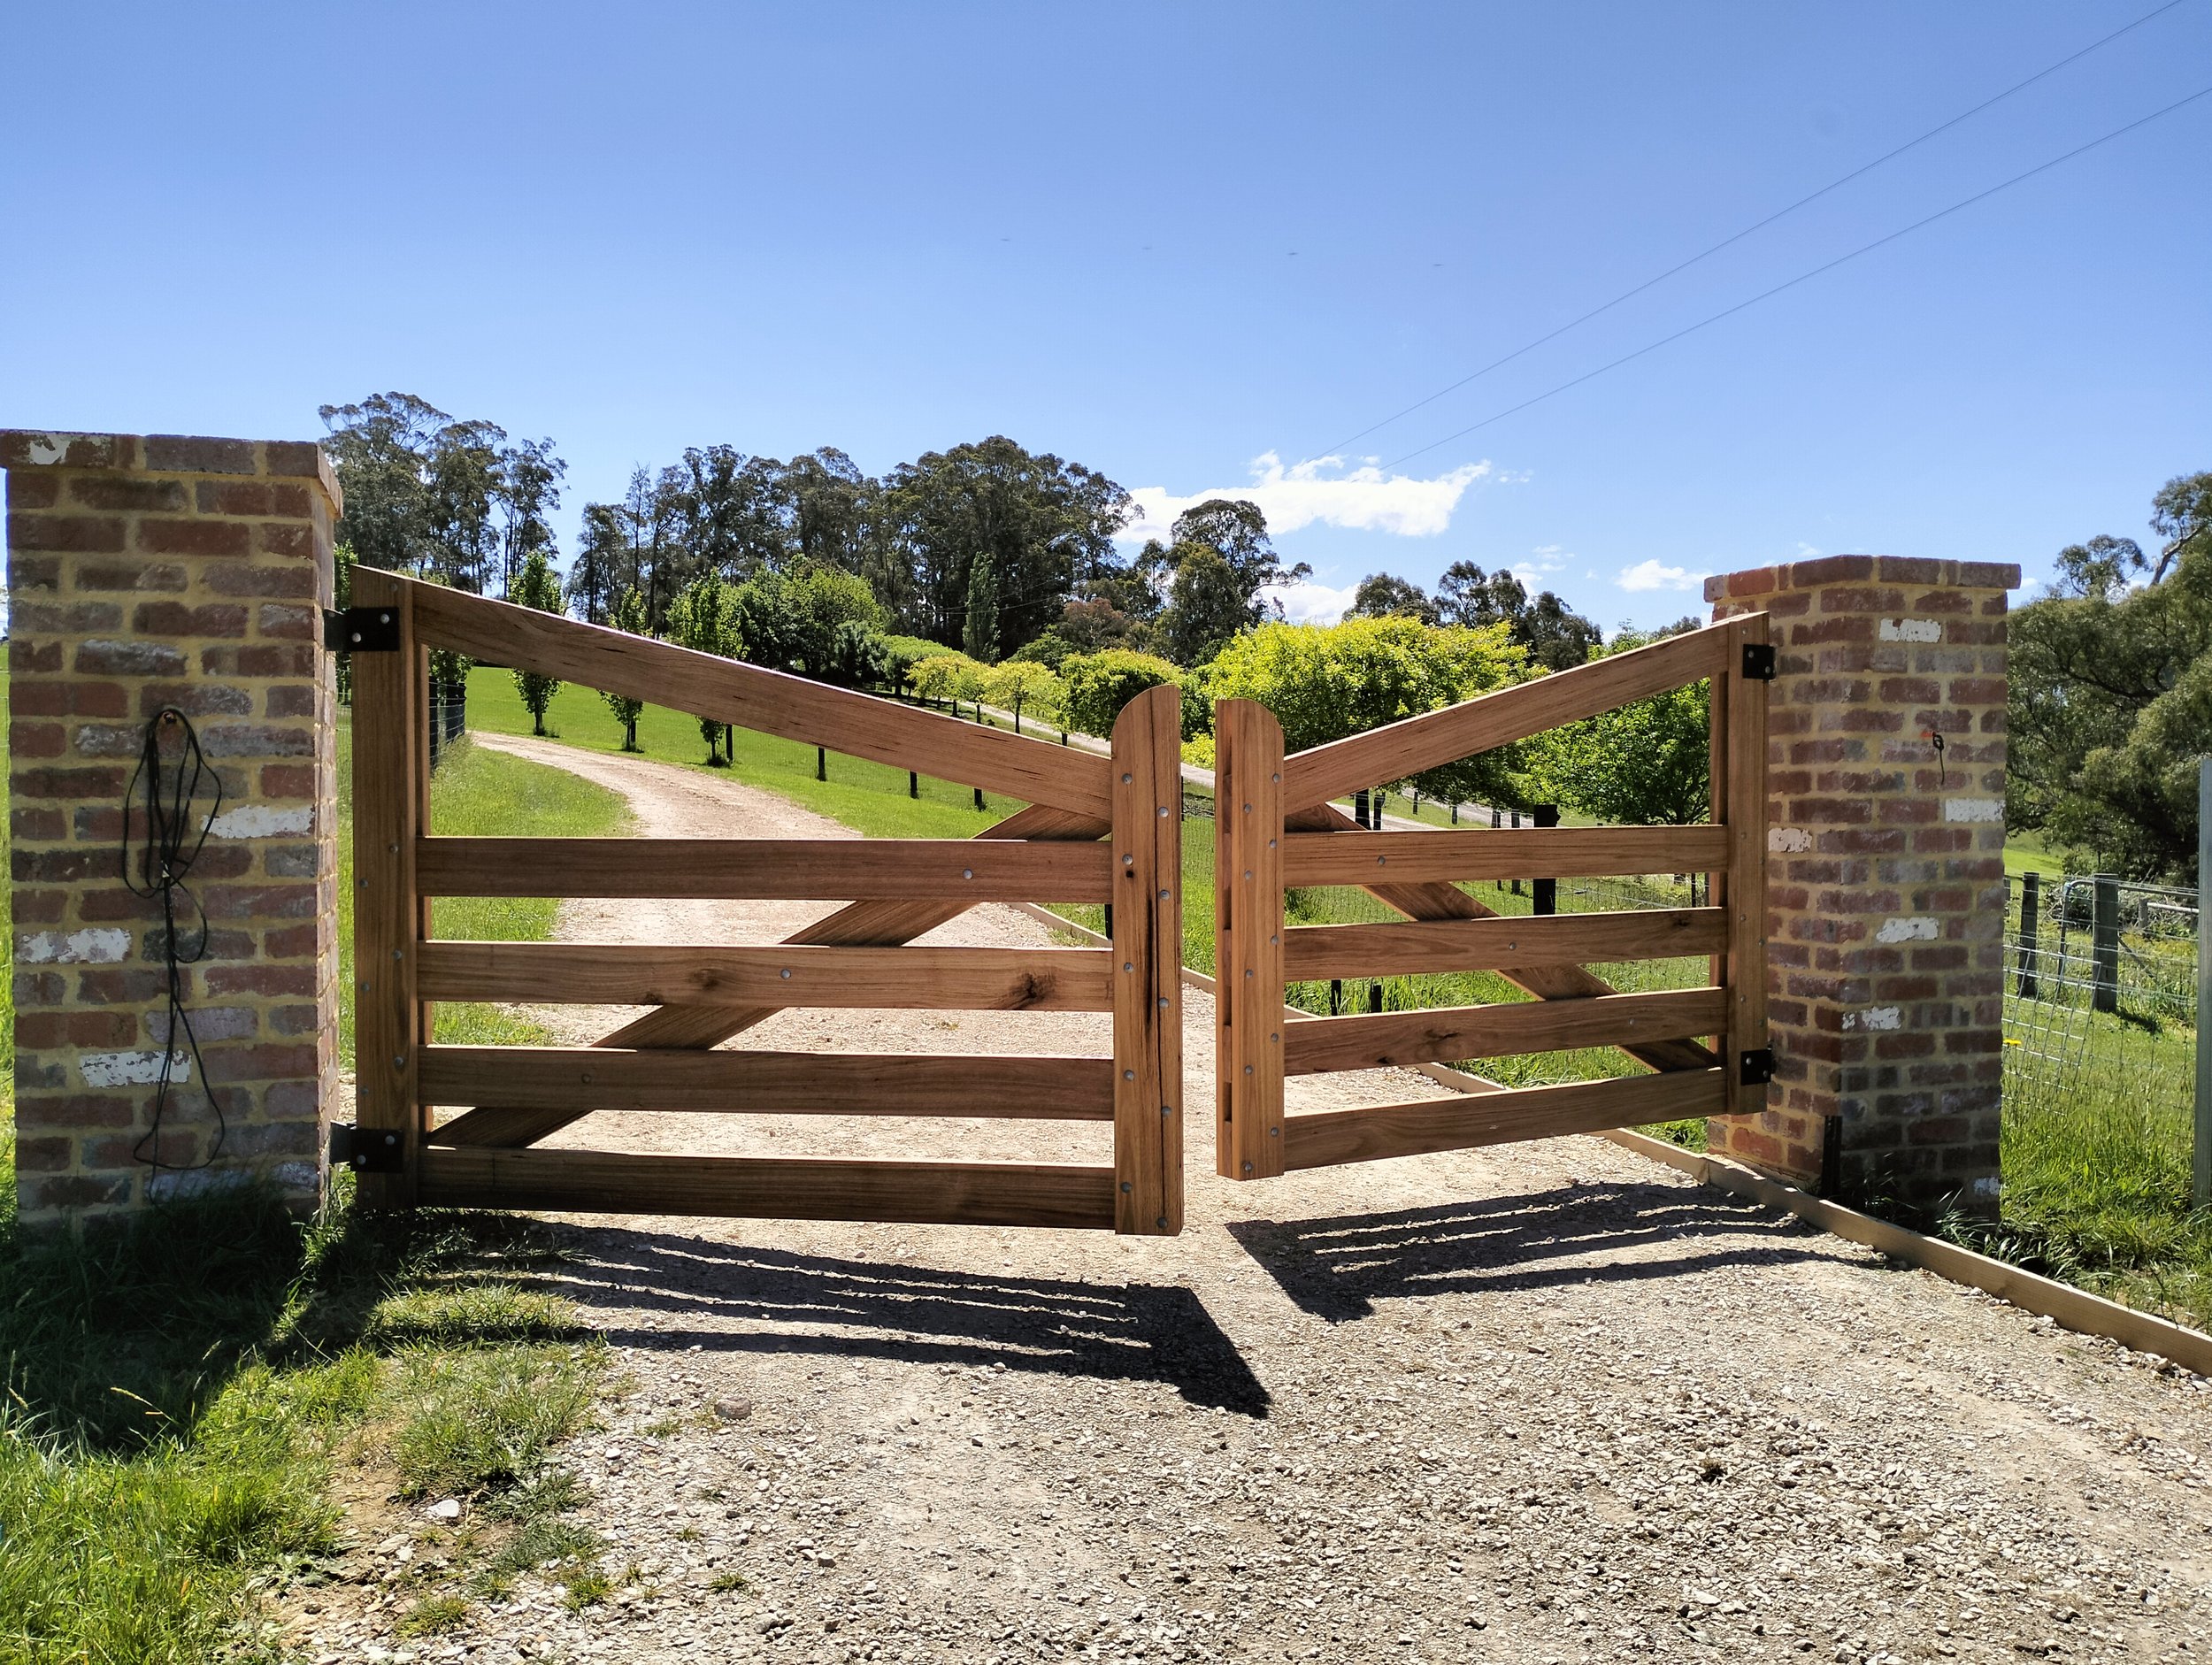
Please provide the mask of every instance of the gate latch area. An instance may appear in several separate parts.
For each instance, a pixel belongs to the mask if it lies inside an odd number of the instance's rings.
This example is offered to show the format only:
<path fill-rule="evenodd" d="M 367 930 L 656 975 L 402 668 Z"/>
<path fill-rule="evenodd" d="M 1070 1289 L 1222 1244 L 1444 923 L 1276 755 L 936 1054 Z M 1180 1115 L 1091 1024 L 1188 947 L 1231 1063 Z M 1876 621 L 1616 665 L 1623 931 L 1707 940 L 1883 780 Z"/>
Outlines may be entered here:
<path fill-rule="evenodd" d="M 1763 1047 L 1746 1050 L 1740 1054 L 1740 1085 L 1753 1086 L 1767 1084 L 1774 1078 L 1775 1059 L 1771 1048 Z"/>
<path fill-rule="evenodd" d="M 364 1132 L 353 1124 L 334 1123 L 329 1127 L 329 1160 L 333 1168 L 348 1167 L 358 1173 L 396 1173 L 403 1171 L 403 1154 L 399 1132 L 389 1131 Z"/>
<path fill-rule="evenodd" d="M 1742 644 L 1741 676 L 1747 680 L 1773 681 L 1777 675 L 1777 649 L 1773 644 L 1752 642 Z"/>
<path fill-rule="evenodd" d="M 323 609 L 323 646 L 332 652 L 396 652 L 399 648 L 399 629 L 396 613 L 390 608 L 356 607 L 340 610 Z"/>

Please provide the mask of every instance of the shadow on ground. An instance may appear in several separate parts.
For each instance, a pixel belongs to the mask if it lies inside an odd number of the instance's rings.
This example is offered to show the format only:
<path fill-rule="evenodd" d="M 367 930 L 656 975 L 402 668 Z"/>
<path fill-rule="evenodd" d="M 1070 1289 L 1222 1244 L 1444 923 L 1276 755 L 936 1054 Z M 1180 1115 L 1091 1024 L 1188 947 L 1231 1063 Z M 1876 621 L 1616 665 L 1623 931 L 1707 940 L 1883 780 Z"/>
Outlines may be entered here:
<path fill-rule="evenodd" d="M 603 1312 L 662 1315 L 663 1324 L 602 1325 L 613 1343 L 661 1351 L 785 1353 L 972 1365 L 1171 1385 L 1190 1403 L 1258 1417 L 1266 1415 L 1270 1397 L 1239 1351 L 1191 1290 L 1184 1287 L 1023 1278 L 808 1254 L 622 1228 L 585 1228 L 565 1277 L 575 1297 Z"/>
<path fill-rule="evenodd" d="M 1448 1292 L 1508 1293 L 1592 1282 L 1610 1283 L 1670 1278 L 1727 1265 L 1769 1265 L 1833 1256 L 1817 1244 L 1817 1234 L 1793 1219 L 1697 1190 L 1666 1185 L 1602 1183 L 1409 1209 L 1294 1220 L 1233 1222 L 1228 1231 L 1302 1309 L 1332 1324 L 1371 1316 L 1379 1301 Z"/>

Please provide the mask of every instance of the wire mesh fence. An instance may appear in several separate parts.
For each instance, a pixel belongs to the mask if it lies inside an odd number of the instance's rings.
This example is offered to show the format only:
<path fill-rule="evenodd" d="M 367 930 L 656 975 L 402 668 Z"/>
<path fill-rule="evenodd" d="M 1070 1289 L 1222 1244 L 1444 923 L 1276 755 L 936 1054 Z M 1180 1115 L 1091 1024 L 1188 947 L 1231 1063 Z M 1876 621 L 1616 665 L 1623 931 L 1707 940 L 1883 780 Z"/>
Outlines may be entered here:
<path fill-rule="evenodd" d="M 2185 1208 L 2194 1133 L 2198 1033 L 2199 898 L 2196 891 L 2131 883 L 2104 877 L 2056 879 L 2030 875 L 2008 881 L 2008 919 L 2002 1005 L 2005 1131 L 2008 1185 L 2035 1176 L 2068 1176 L 2066 1182 L 2160 1196 Z"/>

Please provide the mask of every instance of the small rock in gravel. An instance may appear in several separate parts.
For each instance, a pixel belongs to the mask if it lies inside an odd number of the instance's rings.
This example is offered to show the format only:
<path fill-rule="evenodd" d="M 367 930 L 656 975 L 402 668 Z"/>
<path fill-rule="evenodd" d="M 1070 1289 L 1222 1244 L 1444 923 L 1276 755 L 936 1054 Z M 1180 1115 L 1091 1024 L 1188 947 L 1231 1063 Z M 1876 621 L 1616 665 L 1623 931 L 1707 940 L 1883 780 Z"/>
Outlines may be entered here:
<path fill-rule="evenodd" d="M 425 1515 L 432 1520 L 445 1523 L 457 1522 L 461 1516 L 464 1508 L 457 1499 L 449 1498 L 432 1504 L 424 1510 Z"/>
<path fill-rule="evenodd" d="M 725 1422 L 736 1422 L 749 1418 L 754 1409 L 751 1401 L 743 1399 L 726 1396 L 718 1398 L 713 1401 L 712 1409 L 717 1417 Z"/>

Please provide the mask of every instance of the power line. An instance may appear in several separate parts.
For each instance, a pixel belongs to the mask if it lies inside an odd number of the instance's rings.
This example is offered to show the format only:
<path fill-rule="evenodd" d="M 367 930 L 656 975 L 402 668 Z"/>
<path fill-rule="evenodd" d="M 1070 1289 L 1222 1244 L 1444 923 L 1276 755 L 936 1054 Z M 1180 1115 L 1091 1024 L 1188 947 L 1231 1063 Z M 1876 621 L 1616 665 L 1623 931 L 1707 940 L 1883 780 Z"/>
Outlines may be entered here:
<path fill-rule="evenodd" d="M 2037 176 L 2212 95 L 2210 85 L 2170 104 L 1876 240 L 1588 372 L 1383 464 L 1387 471 L 1629 363 Z"/>
<path fill-rule="evenodd" d="M 1862 176 L 1924 144 L 2182 4 L 2185 0 L 2167 0 L 2165 4 L 1977 105 L 1917 136 L 1551 331 L 1504 355 L 1468 375 L 1307 458 L 1306 463 L 1340 452 L 1355 442 L 1444 397 L 1720 252 Z"/>

